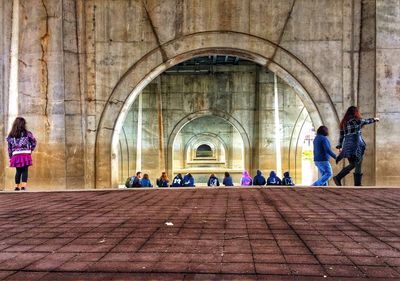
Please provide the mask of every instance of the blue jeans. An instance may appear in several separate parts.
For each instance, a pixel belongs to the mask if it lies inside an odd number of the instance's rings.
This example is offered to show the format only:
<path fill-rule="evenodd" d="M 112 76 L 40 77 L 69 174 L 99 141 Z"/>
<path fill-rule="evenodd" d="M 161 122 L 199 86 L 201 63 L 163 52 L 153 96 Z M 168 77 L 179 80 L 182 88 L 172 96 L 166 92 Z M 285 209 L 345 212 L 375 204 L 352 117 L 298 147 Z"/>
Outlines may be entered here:
<path fill-rule="evenodd" d="M 327 183 L 328 181 L 332 176 L 333 175 L 332 168 L 329 161 L 315 161 L 315 165 L 316 165 L 319 171 L 320 176 L 318 180 L 313 183 L 313 186 L 325 186 L 329 185 Z"/>

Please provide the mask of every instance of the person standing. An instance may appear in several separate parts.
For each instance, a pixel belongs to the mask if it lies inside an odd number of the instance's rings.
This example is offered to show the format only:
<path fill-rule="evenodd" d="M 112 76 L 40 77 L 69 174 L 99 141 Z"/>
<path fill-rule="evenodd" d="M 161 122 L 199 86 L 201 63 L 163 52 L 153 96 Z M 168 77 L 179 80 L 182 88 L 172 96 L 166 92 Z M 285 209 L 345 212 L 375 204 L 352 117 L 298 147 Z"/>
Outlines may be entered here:
<path fill-rule="evenodd" d="M 11 130 L 8 135 L 7 139 L 9 160 L 10 167 L 16 168 L 15 181 L 15 191 L 26 190 L 27 186 L 28 176 L 28 167 L 32 165 L 32 159 L 31 154 L 34 150 L 36 148 L 37 142 L 35 138 L 31 132 L 26 129 L 26 120 L 21 117 L 17 117 L 14 121 Z"/>
<path fill-rule="evenodd" d="M 317 134 L 313 142 L 314 162 L 318 169 L 320 177 L 311 185 L 316 186 L 328 186 L 328 181 L 332 176 L 333 174 L 331 165 L 329 161 L 330 157 L 336 160 L 337 156 L 331 149 L 330 143 L 328 138 L 329 132 L 327 126 L 320 126 L 317 131 Z"/>
<path fill-rule="evenodd" d="M 340 171 L 333 179 L 337 186 L 342 186 L 341 181 L 349 172 L 355 168 L 354 177 L 354 186 L 361 186 L 362 182 L 362 163 L 366 146 L 366 144 L 362 137 L 362 127 L 365 125 L 371 124 L 379 121 L 379 118 L 373 118 L 363 119 L 358 108 L 354 106 L 350 106 L 347 110 L 340 124 L 340 136 L 338 145 L 336 147 L 340 152 L 339 156 L 337 157 L 336 164 L 344 158 L 348 158 L 349 164 Z"/>

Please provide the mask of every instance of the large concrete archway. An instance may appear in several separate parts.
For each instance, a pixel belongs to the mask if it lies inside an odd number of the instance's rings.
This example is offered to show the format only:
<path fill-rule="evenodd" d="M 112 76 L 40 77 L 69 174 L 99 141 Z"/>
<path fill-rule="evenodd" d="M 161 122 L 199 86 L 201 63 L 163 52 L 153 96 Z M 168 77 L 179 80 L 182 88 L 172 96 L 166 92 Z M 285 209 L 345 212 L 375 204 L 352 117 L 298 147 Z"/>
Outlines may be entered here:
<path fill-rule="evenodd" d="M 225 54 L 235 55 L 257 63 L 276 73 L 282 79 L 294 88 L 304 104 L 315 126 L 322 124 L 332 127 L 338 125 L 338 116 L 331 98 L 315 74 L 295 56 L 286 50 L 263 38 L 239 32 L 215 31 L 210 31 L 186 35 L 163 44 L 145 55 L 126 72 L 114 88 L 101 115 L 96 135 L 95 154 L 95 180 L 96 188 L 104 188 L 116 185 L 116 179 L 112 178 L 116 173 L 112 172 L 113 167 L 117 168 L 113 161 L 116 157 L 115 151 L 117 151 L 118 137 L 128 110 L 137 96 L 147 84 L 164 71 L 170 67 L 193 57 L 204 55 Z"/>

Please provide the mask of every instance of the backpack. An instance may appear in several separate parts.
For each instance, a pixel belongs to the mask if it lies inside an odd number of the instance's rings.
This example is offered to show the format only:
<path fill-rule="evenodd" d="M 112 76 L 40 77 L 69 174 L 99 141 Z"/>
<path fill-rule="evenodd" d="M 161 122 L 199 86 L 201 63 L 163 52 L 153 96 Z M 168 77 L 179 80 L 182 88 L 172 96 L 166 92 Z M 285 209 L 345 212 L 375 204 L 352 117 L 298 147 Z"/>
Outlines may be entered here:
<path fill-rule="evenodd" d="M 137 187 L 141 187 L 140 179 L 139 179 L 135 176 L 130 176 L 132 177 L 128 177 L 125 183 L 125 186 L 128 188 Z"/>
<path fill-rule="evenodd" d="M 125 186 L 125 187 L 130 188 L 132 187 L 133 178 L 135 177 L 129 177 L 126 179 Z"/>

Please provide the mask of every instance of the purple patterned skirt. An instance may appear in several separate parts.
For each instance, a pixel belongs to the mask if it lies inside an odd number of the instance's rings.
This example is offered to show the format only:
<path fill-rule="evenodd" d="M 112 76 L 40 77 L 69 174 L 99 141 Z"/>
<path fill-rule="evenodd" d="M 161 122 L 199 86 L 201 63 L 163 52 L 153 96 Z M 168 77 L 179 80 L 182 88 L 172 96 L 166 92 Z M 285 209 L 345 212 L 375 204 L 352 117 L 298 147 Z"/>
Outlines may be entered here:
<path fill-rule="evenodd" d="M 32 159 L 31 154 L 16 154 L 18 155 L 13 155 L 10 160 L 10 167 L 15 167 L 17 168 L 27 166 L 31 166 L 32 164 Z"/>

